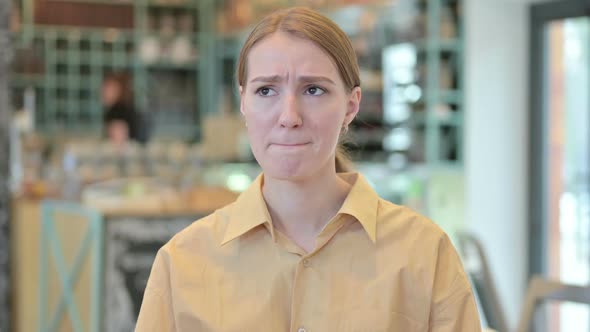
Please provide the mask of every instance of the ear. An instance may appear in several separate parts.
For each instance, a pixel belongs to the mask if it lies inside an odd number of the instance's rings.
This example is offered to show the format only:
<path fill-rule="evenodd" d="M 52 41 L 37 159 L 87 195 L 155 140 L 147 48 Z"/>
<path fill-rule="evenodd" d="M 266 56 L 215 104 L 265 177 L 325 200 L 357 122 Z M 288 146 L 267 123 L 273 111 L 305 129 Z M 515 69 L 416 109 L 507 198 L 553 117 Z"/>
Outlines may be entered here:
<path fill-rule="evenodd" d="M 244 114 L 244 103 L 243 92 L 243 88 L 240 84 L 239 88 L 240 100 L 240 112 L 243 116 Z"/>
<path fill-rule="evenodd" d="M 349 125 L 354 119 L 359 111 L 362 94 L 362 91 L 360 87 L 355 87 L 349 95 L 349 99 L 347 105 L 347 110 L 344 121 L 343 125 Z"/>

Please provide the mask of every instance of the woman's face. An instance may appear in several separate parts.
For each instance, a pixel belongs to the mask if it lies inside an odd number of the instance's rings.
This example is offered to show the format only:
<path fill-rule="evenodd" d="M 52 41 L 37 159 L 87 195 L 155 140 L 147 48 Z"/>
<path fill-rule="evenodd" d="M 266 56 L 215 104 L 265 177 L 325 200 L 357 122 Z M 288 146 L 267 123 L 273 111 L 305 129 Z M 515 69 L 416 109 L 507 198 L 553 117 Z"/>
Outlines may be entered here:
<path fill-rule="evenodd" d="M 119 99 L 121 95 L 121 87 L 119 83 L 113 80 L 106 80 L 103 82 L 102 93 L 102 99 L 103 105 L 107 106 L 111 106 L 116 103 Z"/>
<path fill-rule="evenodd" d="M 358 87 L 351 92 L 345 87 L 337 69 L 329 56 L 320 48 L 310 41 L 281 32 L 277 32 L 258 42 L 250 51 L 248 56 L 246 85 L 241 87 L 241 111 L 245 118 L 252 150 L 254 155 L 267 176 L 285 180 L 302 180 L 335 172 L 334 164 L 336 147 L 343 126 L 347 126 L 354 118 L 359 108 L 361 92 Z"/>

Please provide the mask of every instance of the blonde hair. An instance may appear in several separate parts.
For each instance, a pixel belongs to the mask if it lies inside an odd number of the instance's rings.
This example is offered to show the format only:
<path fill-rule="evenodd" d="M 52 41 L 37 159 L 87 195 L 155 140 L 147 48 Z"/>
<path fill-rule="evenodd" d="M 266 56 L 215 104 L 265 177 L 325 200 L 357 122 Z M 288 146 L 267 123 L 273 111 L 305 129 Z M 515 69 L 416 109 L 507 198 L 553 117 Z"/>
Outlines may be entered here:
<path fill-rule="evenodd" d="M 284 32 L 311 41 L 322 49 L 329 56 L 336 66 L 345 86 L 349 92 L 360 85 L 359 68 L 356 55 L 350 39 L 338 25 L 325 16 L 302 6 L 277 11 L 263 18 L 255 27 L 246 40 L 241 50 L 237 70 L 237 81 L 240 86 L 245 87 L 247 79 L 247 57 L 252 47 L 261 40 L 278 31 Z M 346 172 L 352 170 L 352 163 L 345 152 L 341 138 L 336 153 L 336 172 Z"/>

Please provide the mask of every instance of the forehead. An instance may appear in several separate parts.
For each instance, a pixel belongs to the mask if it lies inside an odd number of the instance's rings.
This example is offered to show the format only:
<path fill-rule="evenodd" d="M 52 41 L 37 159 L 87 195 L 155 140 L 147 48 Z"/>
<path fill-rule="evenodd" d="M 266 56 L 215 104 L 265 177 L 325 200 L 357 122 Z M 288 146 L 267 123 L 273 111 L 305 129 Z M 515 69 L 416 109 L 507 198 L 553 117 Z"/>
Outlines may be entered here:
<path fill-rule="evenodd" d="M 339 73 L 331 57 L 321 48 L 313 42 L 284 32 L 277 32 L 264 38 L 253 46 L 248 55 L 248 75 L 251 79 L 254 75 L 280 75 L 292 72 L 298 75 L 318 75 L 327 76 L 334 79 L 339 79 Z"/>

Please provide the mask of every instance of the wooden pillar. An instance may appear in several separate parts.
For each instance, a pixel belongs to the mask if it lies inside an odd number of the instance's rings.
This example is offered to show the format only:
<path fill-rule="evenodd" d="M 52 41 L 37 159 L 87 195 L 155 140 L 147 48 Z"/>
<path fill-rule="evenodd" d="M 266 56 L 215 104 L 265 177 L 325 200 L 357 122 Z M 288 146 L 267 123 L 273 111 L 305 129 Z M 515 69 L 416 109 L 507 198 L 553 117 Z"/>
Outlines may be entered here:
<path fill-rule="evenodd" d="M 9 126 L 12 111 L 10 107 L 8 86 L 9 62 L 11 57 L 10 32 L 9 28 L 11 5 L 11 0 L 0 0 L 0 331 L 10 331 L 10 289 L 9 268 L 10 246 L 9 235 L 10 209 L 10 198 L 9 175 L 10 164 L 9 157 Z"/>

